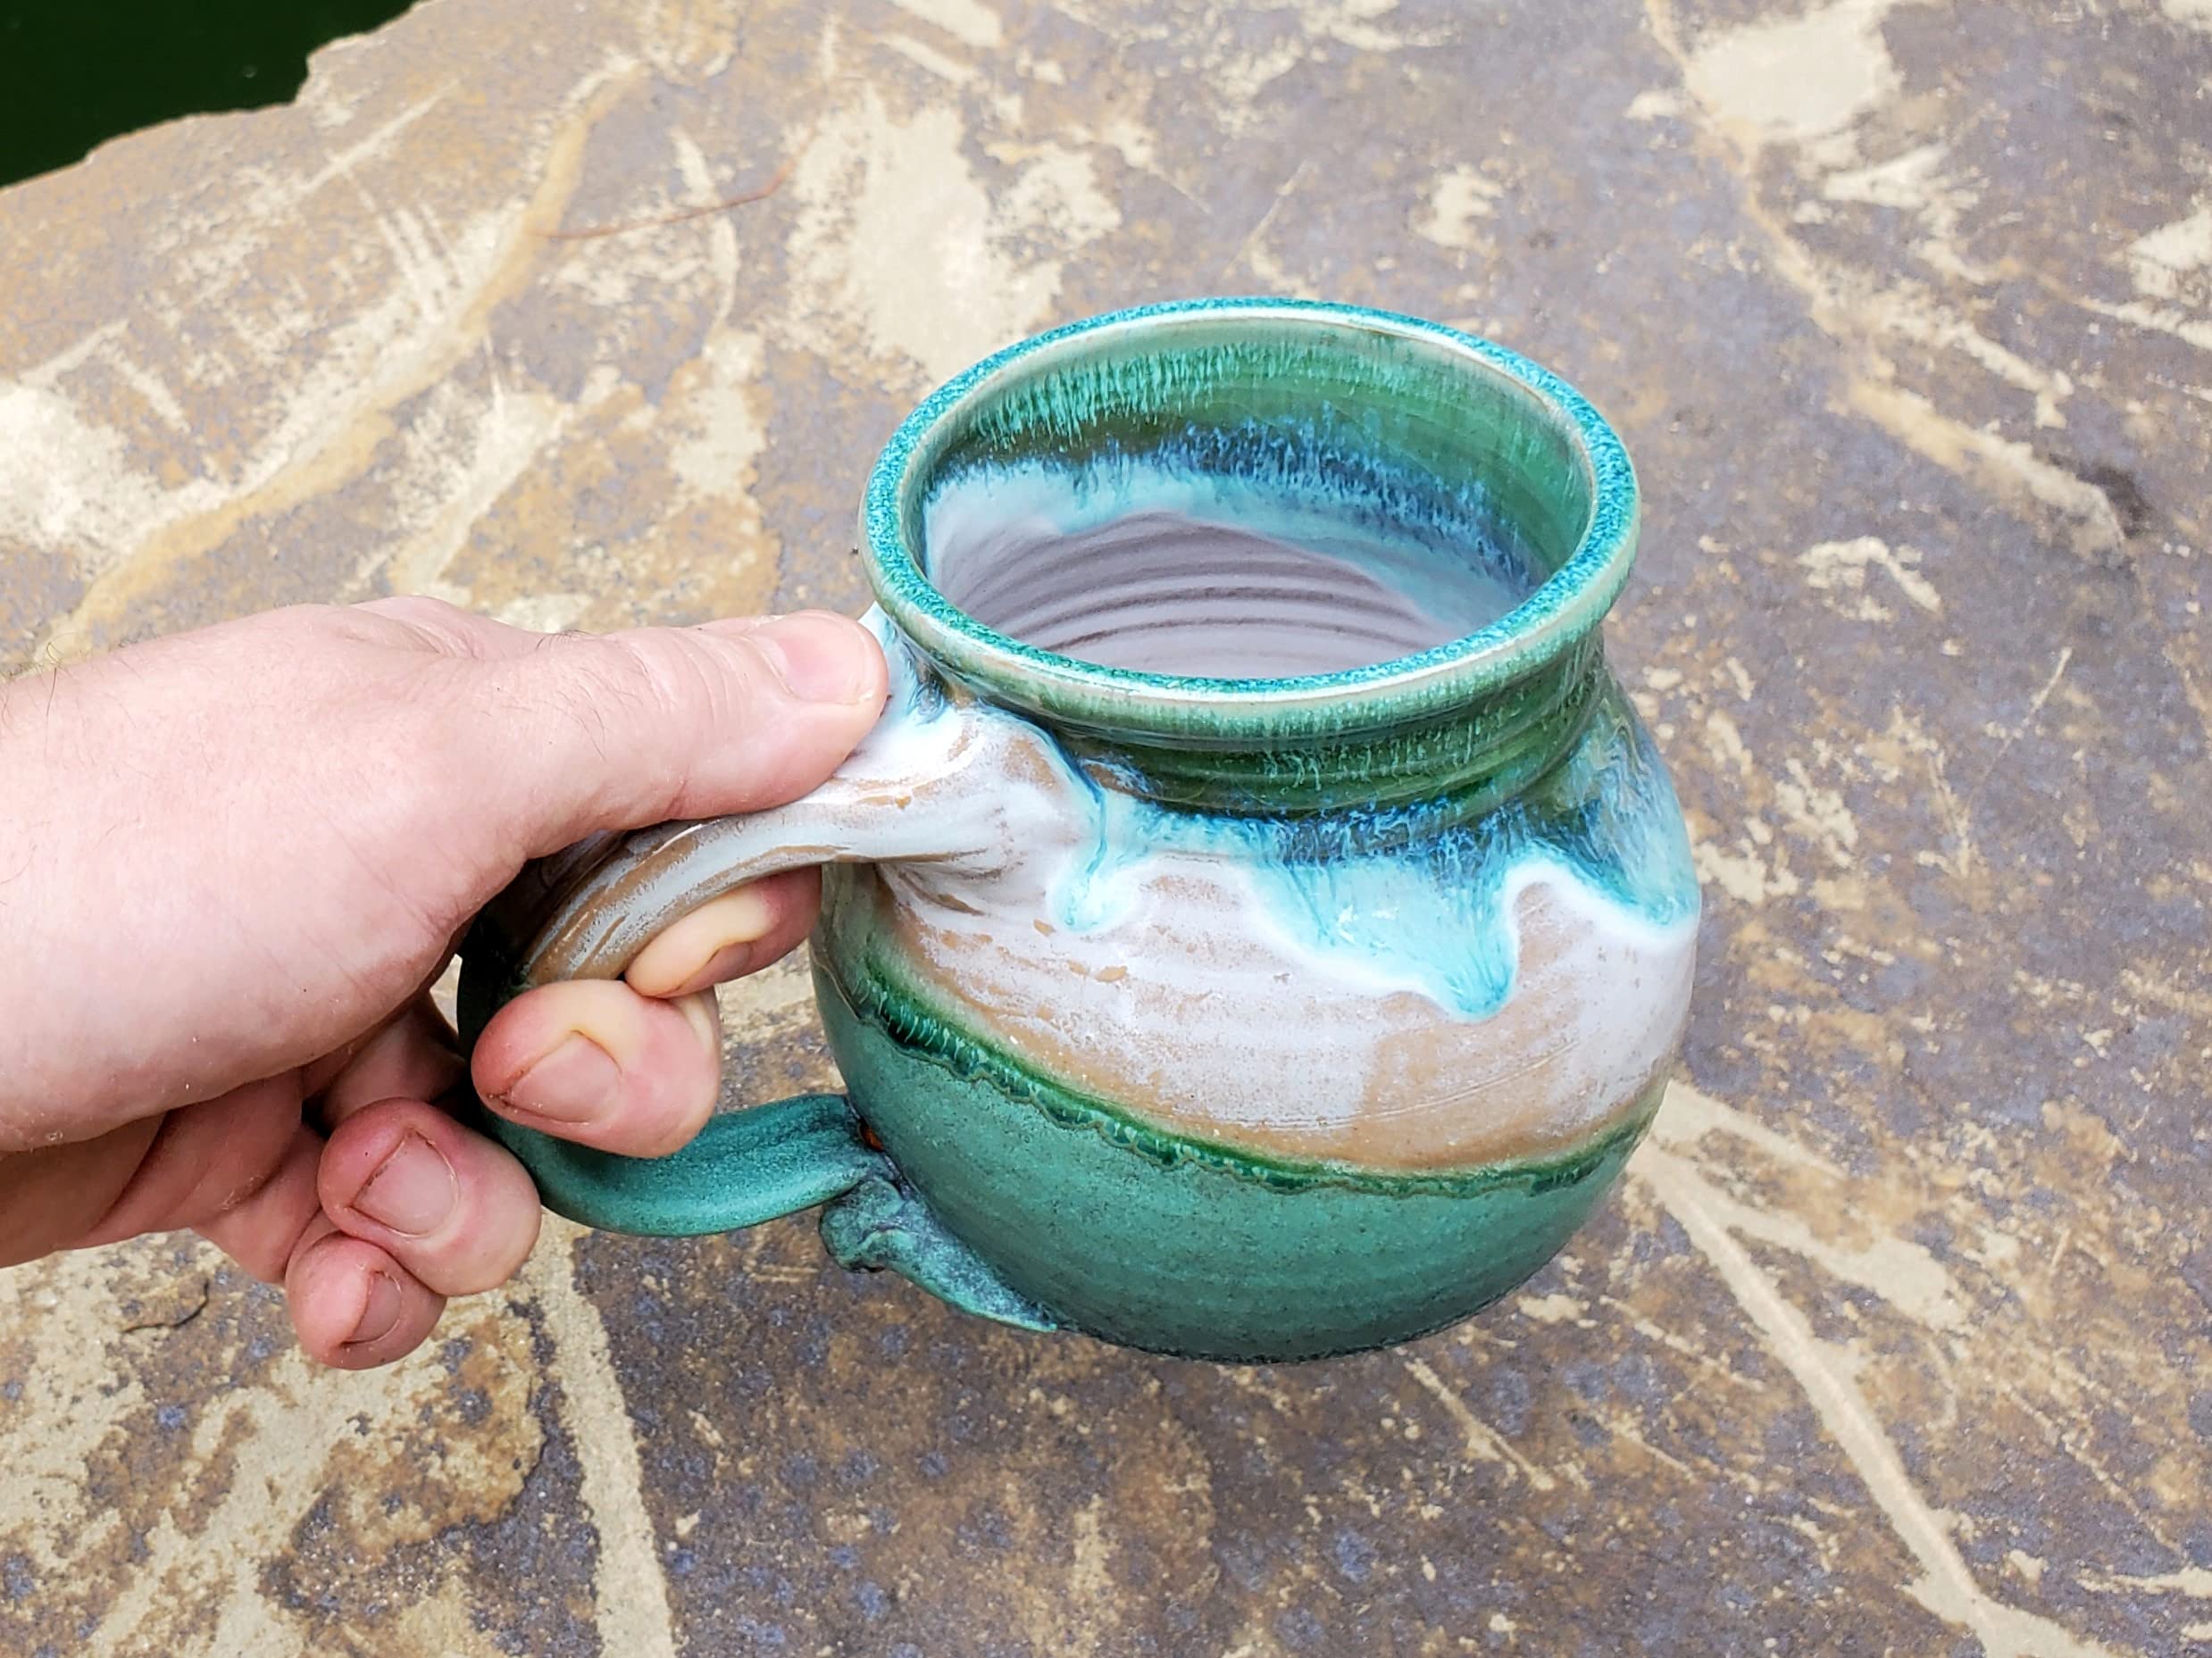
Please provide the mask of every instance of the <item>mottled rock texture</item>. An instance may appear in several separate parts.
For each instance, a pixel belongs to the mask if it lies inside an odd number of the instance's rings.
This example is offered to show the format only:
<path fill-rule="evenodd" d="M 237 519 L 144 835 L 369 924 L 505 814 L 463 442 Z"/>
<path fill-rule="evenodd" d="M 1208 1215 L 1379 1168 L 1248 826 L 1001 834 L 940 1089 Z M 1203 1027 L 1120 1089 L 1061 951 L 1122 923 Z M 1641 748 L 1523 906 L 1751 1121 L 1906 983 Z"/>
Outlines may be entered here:
<path fill-rule="evenodd" d="M 1509 0 L 759 0 L 431 1 L 378 35 L 325 51 L 296 107 L 169 125 L 0 195 L 0 664 L 13 671 L 282 602 L 430 591 L 539 627 L 600 627 L 862 598 L 848 525 L 872 450 L 924 387 L 997 342 L 1117 304 L 1215 290 L 1322 294 L 1458 321 L 1560 367 L 1621 424 L 1649 492 L 1645 560 L 1610 631 L 1615 657 L 1674 763 L 1708 889 L 1700 992 L 1682 1087 L 1606 1214 L 1520 1296 L 1476 1324 L 1398 1352 L 1298 1370 L 1225 1371 L 1004 1331 L 827 1265 L 804 1221 L 694 1244 L 550 1232 L 520 1287 L 455 1309 L 430 1352 L 374 1376 L 311 1372 L 271 1296 L 188 1242 L 144 1241 L 0 1278 L 0 1652 L 27 1654 L 1932 1654 L 2049 1658 L 2212 1651 L 2212 13 L 2205 2 Z M 730 996 L 733 1100 L 831 1081 L 796 964 Z"/>

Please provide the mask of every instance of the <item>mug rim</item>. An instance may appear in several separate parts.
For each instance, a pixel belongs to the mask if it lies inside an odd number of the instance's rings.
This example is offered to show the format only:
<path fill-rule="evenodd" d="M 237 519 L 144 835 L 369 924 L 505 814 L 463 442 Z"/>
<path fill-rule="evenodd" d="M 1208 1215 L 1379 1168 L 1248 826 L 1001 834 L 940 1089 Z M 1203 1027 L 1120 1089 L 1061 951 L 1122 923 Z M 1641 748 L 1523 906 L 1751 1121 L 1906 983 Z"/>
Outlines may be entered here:
<path fill-rule="evenodd" d="M 1557 373 L 1497 343 L 1423 318 L 1338 302 L 1265 296 L 1192 298 L 1121 309 L 1065 324 L 997 350 L 939 387 L 900 423 L 872 467 L 860 516 L 870 588 L 893 626 L 932 661 L 989 694 L 1034 712 L 1136 735 L 1235 737 L 1284 736 L 1289 728 L 1340 730 L 1373 728 L 1457 705 L 1519 679 L 1553 661 L 1600 624 L 1632 571 L 1638 541 L 1640 493 L 1632 465 L 1619 435 L 1583 396 Z M 947 600 L 930 580 L 905 531 L 902 499 L 927 437 L 966 402 L 986 396 L 1009 371 L 1039 355 L 1172 323 L 1224 318 L 1317 322 L 1425 343 L 1463 359 L 1470 369 L 1503 377 L 1555 417 L 1590 487 L 1590 515 L 1571 555 L 1510 611 L 1479 630 L 1416 654 L 1327 673 L 1272 679 L 1229 679 L 1162 674 L 1098 664 L 1041 649 L 989 628 Z"/>

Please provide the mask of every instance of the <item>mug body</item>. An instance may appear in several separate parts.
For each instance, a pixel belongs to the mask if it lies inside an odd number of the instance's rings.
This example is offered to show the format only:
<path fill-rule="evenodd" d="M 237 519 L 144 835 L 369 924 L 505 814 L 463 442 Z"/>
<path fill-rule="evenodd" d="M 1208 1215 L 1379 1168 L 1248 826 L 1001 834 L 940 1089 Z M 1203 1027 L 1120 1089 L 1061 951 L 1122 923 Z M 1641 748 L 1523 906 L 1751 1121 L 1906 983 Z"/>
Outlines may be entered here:
<path fill-rule="evenodd" d="M 1512 1289 L 1557 1251 L 1608 1188 L 1655 1109 L 1686 1021 L 1698 901 L 1680 811 L 1648 737 L 1606 667 L 1597 630 L 1633 558 L 1636 487 L 1618 439 L 1571 387 L 1514 354 L 1429 323 L 1342 306 L 1217 300 L 1104 317 L 1011 348 L 943 388 L 900 429 L 872 477 L 862 528 L 906 725 L 996 750 L 991 787 L 959 807 L 998 821 L 1006 855 L 831 869 L 814 955 L 824 1020 L 858 1116 L 946 1229 L 1052 1319 L 1128 1346 L 1237 1362 L 1306 1358 L 1393 1343 L 1455 1321 Z"/>

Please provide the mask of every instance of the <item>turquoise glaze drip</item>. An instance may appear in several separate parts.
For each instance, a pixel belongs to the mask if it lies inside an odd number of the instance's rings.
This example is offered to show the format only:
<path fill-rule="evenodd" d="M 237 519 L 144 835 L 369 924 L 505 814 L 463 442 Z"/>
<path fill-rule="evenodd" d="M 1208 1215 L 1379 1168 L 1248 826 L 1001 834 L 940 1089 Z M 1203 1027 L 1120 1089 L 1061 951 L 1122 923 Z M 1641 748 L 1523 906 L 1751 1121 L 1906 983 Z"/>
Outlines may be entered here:
<path fill-rule="evenodd" d="M 1164 854 L 1218 861 L 1248 875 L 1273 925 L 1318 955 L 1422 992 L 1462 1018 L 1484 1019 L 1503 1005 L 1515 987 L 1518 930 L 1509 909 L 1515 873 L 1560 875 L 1656 930 L 1694 919 L 1699 901 L 1686 833 L 1671 783 L 1642 727 L 1608 679 L 1576 741 L 1537 784 L 1471 816 L 1450 795 L 1393 810 L 1351 809 L 1276 815 L 1184 810 L 1159 803 L 1151 786 L 1125 768 L 1110 772 L 1060 756 L 1059 777 L 1070 811 L 1080 813 L 1081 840 L 1048 894 L 1055 923 L 1079 933 L 1107 929 L 1126 915 L 1143 867 Z M 908 720 L 1014 718 L 989 708 L 953 709 L 939 676 L 906 650 L 893 649 L 897 696 Z"/>
<path fill-rule="evenodd" d="M 1503 1005 L 1514 987 L 1518 931 L 1508 908 L 1515 875 L 1549 868 L 1658 929 L 1694 917 L 1699 903 L 1686 836 L 1670 782 L 1641 731 L 1608 717 L 1595 723 L 1555 787 L 1510 800 L 1472 821 L 1455 822 L 1448 800 L 1388 812 L 1345 811 L 1286 819 L 1177 811 L 1111 787 L 1088 783 L 1091 846 L 1062 879 L 1052 899 L 1061 923 L 1079 931 L 1107 926 L 1126 909 L 1130 884 L 1141 864 L 1164 854 L 1219 859 L 1248 873 L 1273 922 L 1323 958 L 1354 964 L 1421 991 L 1462 1018 L 1484 1019 Z"/>

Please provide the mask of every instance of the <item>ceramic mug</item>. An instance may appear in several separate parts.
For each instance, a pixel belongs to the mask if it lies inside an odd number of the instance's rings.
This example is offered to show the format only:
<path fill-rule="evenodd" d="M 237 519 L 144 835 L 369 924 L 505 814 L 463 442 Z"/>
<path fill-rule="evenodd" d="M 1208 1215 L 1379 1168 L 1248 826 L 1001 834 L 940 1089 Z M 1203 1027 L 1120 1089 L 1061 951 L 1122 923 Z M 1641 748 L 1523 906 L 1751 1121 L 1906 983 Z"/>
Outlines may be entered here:
<path fill-rule="evenodd" d="M 860 534 L 894 690 L 881 724 L 822 788 L 779 810 L 595 838 L 533 866 L 480 918 L 463 948 L 463 1032 L 471 1041 L 506 996 L 556 979 L 617 976 L 656 931 L 737 884 L 800 865 L 828 865 L 812 957 L 821 1013 L 848 1090 L 723 1113 L 672 1157 L 627 1160 L 494 1121 L 555 1210 L 597 1228 L 673 1236 L 736 1229 L 818 1204 L 830 1252 L 847 1267 L 888 1268 L 970 1312 L 1172 1354 L 1231 1361 L 1305 1359 L 1396 1343 L 1454 1322 L 1509 1291 L 1555 1254 L 1607 1189 L 1655 1112 L 1687 1021 L 1699 894 L 1669 779 L 1602 655 L 1598 630 L 1633 560 L 1638 488 L 1619 438 L 1571 387 L 1513 353 L 1430 322 L 1354 307 L 1268 299 L 1164 304 L 1077 323 L 1008 348 L 939 388 L 897 430 L 872 472 Z M 1191 677 L 1201 663 L 1271 677 Z"/>

